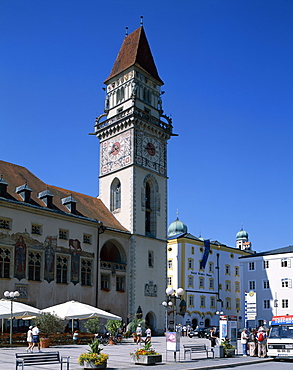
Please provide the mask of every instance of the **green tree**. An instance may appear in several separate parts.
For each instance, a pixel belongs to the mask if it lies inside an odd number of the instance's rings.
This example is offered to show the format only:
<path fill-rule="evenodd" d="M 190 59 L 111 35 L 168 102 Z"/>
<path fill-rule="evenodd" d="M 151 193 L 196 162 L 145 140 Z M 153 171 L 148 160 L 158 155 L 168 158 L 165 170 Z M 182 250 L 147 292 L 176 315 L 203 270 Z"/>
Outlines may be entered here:
<path fill-rule="evenodd" d="M 62 331 L 64 331 L 65 326 L 65 322 L 57 316 L 53 314 L 49 313 L 43 313 L 35 319 L 34 318 L 34 322 L 37 326 L 38 323 L 40 326 L 40 332 L 44 333 L 45 337 L 48 338 L 49 334 L 56 333 Z"/>
<path fill-rule="evenodd" d="M 97 316 L 96 318 L 92 318 L 86 321 L 84 325 L 88 332 L 93 333 L 93 334 L 98 333 L 98 332 L 100 328 L 99 319 Z"/>
<path fill-rule="evenodd" d="M 108 320 L 106 326 L 107 331 L 110 333 L 111 337 L 114 337 L 117 333 L 119 328 L 121 328 L 122 324 L 121 320 Z"/>

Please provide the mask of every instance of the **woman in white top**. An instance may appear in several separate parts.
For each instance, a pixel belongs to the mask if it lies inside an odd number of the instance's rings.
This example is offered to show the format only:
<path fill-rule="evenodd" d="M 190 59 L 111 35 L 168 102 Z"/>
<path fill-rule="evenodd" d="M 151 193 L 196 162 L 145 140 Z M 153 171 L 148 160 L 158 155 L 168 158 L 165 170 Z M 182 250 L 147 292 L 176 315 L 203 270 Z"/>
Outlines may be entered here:
<path fill-rule="evenodd" d="M 27 339 L 28 347 L 26 351 L 28 352 L 32 352 L 32 345 L 33 347 L 32 338 L 32 330 L 33 326 L 30 326 L 28 331 L 27 334 Z"/>

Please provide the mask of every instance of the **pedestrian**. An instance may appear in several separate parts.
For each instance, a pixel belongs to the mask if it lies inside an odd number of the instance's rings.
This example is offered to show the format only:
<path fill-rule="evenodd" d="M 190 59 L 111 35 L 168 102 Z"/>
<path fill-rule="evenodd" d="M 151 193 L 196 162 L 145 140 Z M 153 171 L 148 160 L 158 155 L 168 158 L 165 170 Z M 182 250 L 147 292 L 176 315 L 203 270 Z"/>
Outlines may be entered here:
<path fill-rule="evenodd" d="M 79 334 L 78 330 L 75 330 L 73 334 L 73 340 L 74 344 L 78 344 L 79 342 Z"/>
<path fill-rule="evenodd" d="M 29 329 L 27 333 L 27 339 L 28 347 L 26 351 L 27 352 L 32 352 L 33 341 L 32 336 L 32 332 L 33 326 L 29 326 Z"/>
<path fill-rule="evenodd" d="M 241 338 L 242 350 L 243 356 L 247 356 L 247 345 L 249 337 L 247 333 L 247 329 L 245 328 L 244 328 L 241 334 Z"/>
<path fill-rule="evenodd" d="M 211 349 L 213 352 L 213 348 L 214 348 L 216 344 L 217 338 L 215 330 L 215 328 L 212 328 L 210 331 L 210 337 L 211 345 Z"/>
<path fill-rule="evenodd" d="M 40 340 L 39 335 L 40 331 L 39 327 L 40 329 L 40 324 L 37 324 L 34 328 L 33 326 L 32 333 L 32 340 L 33 344 L 31 348 L 31 352 L 33 352 L 33 350 L 36 344 L 37 344 L 38 350 L 40 352 L 41 352 L 40 347 Z"/>
<path fill-rule="evenodd" d="M 182 332 L 183 330 L 183 336 L 187 336 L 187 329 L 186 325 L 183 325 Z"/>
<path fill-rule="evenodd" d="M 256 329 L 252 329 L 251 333 L 249 335 L 249 341 L 248 346 L 249 344 L 249 355 L 252 357 L 257 357 L 257 344 L 256 333 L 257 335 Z"/>
<path fill-rule="evenodd" d="M 150 342 L 151 342 L 151 330 L 149 326 L 148 327 L 145 332 L 146 334 L 146 336 L 145 343 Z"/>
<path fill-rule="evenodd" d="M 136 330 L 137 342 L 137 343 L 141 343 L 142 331 L 142 329 L 140 324 L 139 323 Z"/>
<path fill-rule="evenodd" d="M 260 327 L 258 331 L 257 337 L 258 347 L 258 357 L 267 357 L 267 335 L 264 328 L 262 327 Z"/>

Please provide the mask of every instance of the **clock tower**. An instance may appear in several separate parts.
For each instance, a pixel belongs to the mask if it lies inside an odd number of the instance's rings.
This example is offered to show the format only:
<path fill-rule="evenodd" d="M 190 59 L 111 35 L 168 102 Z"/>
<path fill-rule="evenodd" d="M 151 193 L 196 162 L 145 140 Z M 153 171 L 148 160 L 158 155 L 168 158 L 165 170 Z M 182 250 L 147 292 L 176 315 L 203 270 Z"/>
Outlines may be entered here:
<path fill-rule="evenodd" d="M 96 119 L 95 134 L 100 141 L 100 173 L 99 180 L 100 186 L 99 197 L 123 226 L 131 233 L 127 265 L 129 266 L 129 287 L 128 308 L 129 314 L 134 315 L 139 307 L 143 310 L 143 315 L 152 327 L 156 323 L 156 330 L 164 329 L 164 309 L 160 303 L 165 299 L 166 279 L 166 241 L 167 219 L 167 141 L 172 135 L 172 123 L 170 118 L 163 114 L 161 86 L 164 84 L 159 75 L 142 25 L 131 34 L 126 36 L 117 57 L 109 77 L 105 80 L 106 92 L 104 113 Z"/>

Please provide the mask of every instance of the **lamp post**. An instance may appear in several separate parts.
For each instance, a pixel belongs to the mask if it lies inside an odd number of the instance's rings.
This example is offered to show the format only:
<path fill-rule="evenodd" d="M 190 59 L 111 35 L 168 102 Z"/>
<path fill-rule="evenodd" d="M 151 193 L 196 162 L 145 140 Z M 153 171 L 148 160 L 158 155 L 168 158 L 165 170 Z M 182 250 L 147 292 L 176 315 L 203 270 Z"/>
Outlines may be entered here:
<path fill-rule="evenodd" d="M 165 330 L 167 333 L 168 329 L 168 306 L 170 307 L 174 304 L 170 301 L 166 302 L 167 301 L 163 301 L 162 304 L 165 308 Z"/>
<path fill-rule="evenodd" d="M 169 302 L 171 302 L 174 307 L 173 314 L 174 331 L 176 331 L 176 316 L 177 312 L 176 299 L 182 299 L 179 297 L 185 294 L 183 293 L 185 293 L 183 288 L 179 288 L 175 289 L 173 287 L 169 287 L 166 289 L 166 293 L 169 298 Z"/>
<path fill-rule="evenodd" d="M 19 297 L 20 295 L 21 294 L 17 291 L 12 292 L 6 291 L 5 290 L 4 295 L 5 299 L 10 300 L 11 304 L 10 319 L 10 346 L 12 346 L 12 335 L 13 317 L 13 300 Z"/>

